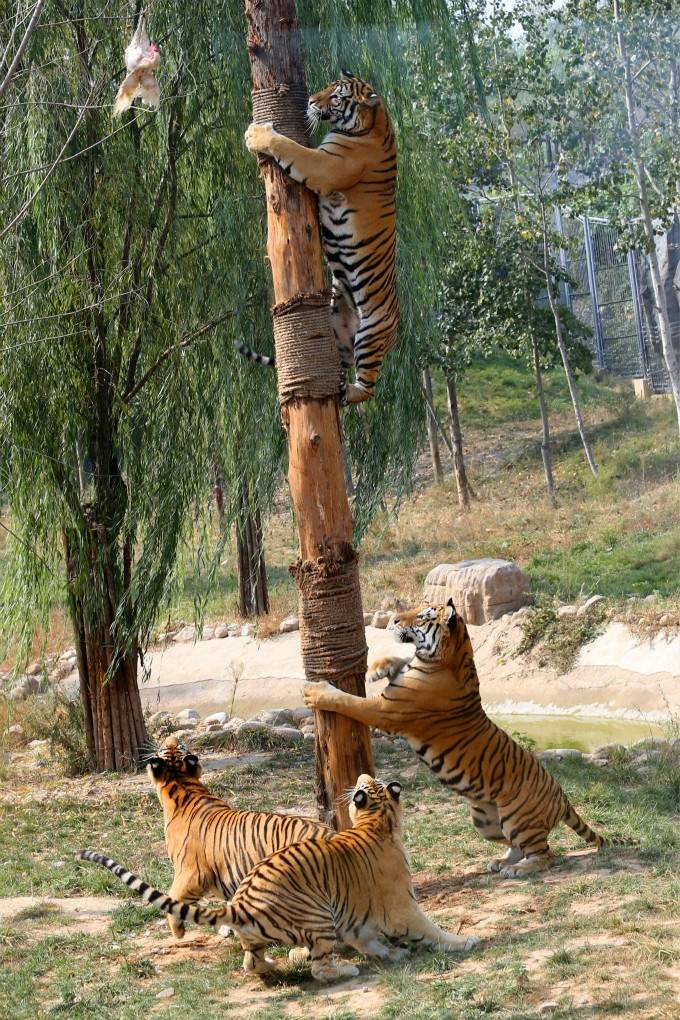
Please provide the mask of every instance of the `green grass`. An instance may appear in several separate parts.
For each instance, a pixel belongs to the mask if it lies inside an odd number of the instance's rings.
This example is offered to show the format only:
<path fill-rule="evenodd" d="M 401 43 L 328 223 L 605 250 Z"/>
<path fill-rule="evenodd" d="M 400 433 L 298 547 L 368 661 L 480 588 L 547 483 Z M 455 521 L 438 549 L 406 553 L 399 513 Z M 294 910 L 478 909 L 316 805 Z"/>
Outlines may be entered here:
<path fill-rule="evenodd" d="M 358 981 L 329 990 L 310 980 L 308 966 L 290 968 L 279 950 L 279 972 L 262 984 L 242 977 L 238 946 L 204 932 L 196 942 L 175 943 L 149 910 L 103 869 L 70 860 L 70 851 L 86 845 L 109 852 L 148 880 L 167 888 L 172 872 L 164 857 L 161 809 L 151 794 L 126 791 L 123 781 L 103 779 L 97 802 L 69 796 L 45 802 L 25 798 L 2 806 L 0 894 L 111 895 L 121 904 L 100 934 L 34 929 L 29 918 L 0 930 L 0 1015 L 25 1020 L 54 1018 L 132 1020 L 149 1012 L 191 1016 L 195 1020 L 224 1016 L 247 1020 L 301 1020 L 308 1017 L 398 1020 L 478 1020 L 491 1016 L 504 1020 L 536 1018 L 541 1001 L 558 1001 L 557 1017 L 672 1017 L 672 970 L 680 960 L 680 769 L 666 761 L 643 780 L 624 760 L 604 770 L 583 763 L 565 762 L 552 769 L 583 817 L 606 833 L 637 837 L 640 847 L 559 858 L 552 873 L 505 883 L 483 870 L 494 849 L 474 834 L 466 805 L 443 789 L 407 750 L 380 745 L 375 768 L 382 777 L 400 779 L 404 786 L 406 836 L 418 897 L 443 925 L 481 934 L 483 942 L 469 958 L 422 952 L 399 965 L 378 965 L 352 957 L 362 969 Z M 261 808 L 293 806 L 312 810 L 312 757 L 275 754 L 257 766 L 233 767 L 209 776 L 210 786 L 236 803 Z M 584 849 L 571 830 L 557 829 L 552 842 L 558 856 Z M 175 992 L 169 1000 L 155 997 L 170 986 Z M 589 1007 L 573 1005 L 585 993 Z"/>

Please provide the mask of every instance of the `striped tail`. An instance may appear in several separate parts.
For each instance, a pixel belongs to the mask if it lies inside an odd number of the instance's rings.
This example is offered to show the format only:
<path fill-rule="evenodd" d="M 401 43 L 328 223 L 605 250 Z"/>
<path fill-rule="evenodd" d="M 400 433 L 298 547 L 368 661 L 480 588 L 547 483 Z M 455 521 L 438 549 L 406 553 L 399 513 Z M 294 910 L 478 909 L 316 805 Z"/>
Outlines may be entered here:
<path fill-rule="evenodd" d="M 604 837 L 597 833 L 584 822 L 571 804 L 567 800 L 567 809 L 563 819 L 564 823 L 570 827 L 583 839 L 588 843 L 596 846 L 598 850 L 609 847 L 618 846 L 633 846 L 637 845 L 633 840 L 617 837 Z"/>
<path fill-rule="evenodd" d="M 151 886 L 110 858 L 89 850 L 82 850 L 75 853 L 76 858 L 96 863 L 109 870 L 130 888 L 139 894 L 144 901 L 162 911 L 182 921 L 190 920 L 199 925 L 206 925 L 216 928 L 222 925 L 232 925 L 235 916 L 230 904 L 218 909 L 199 908 L 187 903 L 177 901 Z"/>
<path fill-rule="evenodd" d="M 275 367 L 276 362 L 274 356 L 263 355 L 255 351 L 246 345 L 241 341 L 234 341 L 234 346 L 237 352 L 246 358 L 259 364 Z"/>

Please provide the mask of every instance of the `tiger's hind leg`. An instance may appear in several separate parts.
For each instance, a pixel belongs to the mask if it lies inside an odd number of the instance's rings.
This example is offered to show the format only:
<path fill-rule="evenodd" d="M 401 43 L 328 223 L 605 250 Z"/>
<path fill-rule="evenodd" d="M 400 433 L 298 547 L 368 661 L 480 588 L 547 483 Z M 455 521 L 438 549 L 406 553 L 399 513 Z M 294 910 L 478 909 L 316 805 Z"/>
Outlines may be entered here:
<path fill-rule="evenodd" d="M 395 911 L 390 918 L 390 930 L 386 930 L 385 934 L 401 941 L 405 940 L 448 952 L 466 952 L 474 948 L 479 942 L 479 938 L 475 936 L 461 936 L 442 930 L 421 911 L 413 900 L 409 900 L 409 905 L 401 910 Z"/>
<path fill-rule="evenodd" d="M 313 942 L 310 955 L 312 977 L 321 981 L 328 981 L 343 977 L 351 977 L 359 974 L 359 969 L 353 965 L 340 963 L 333 955 L 336 942 L 336 938 L 316 937 Z"/>
<path fill-rule="evenodd" d="M 515 863 L 523 858 L 523 852 L 518 848 L 510 845 L 503 832 L 497 807 L 494 803 L 480 802 L 473 802 L 471 806 L 472 821 L 479 834 L 490 841 L 508 844 L 508 849 L 503 857 L 493 859 L 487 863 L 487 870 L 491 872 L 498 872 L 509 863 Z"/>
<path fill-rule="evenodd" d="M 203 890 L 199 888 L 194 884 L 193 880 L 189 881 L 181 877 L 176 877 L 170 887 L 168 894 L 171 898 L 182 903 L 196 904 L 203 895 Z M 171 932 L 175 938 L 180 939 L 184 937 L 186 929 L 185 924 L 181 919 L 173 917 L 171 914 L 167 914 L 167 921 Z"/>
<path fill-rule="evenodd" d="M 519 847 L 510 846 L 502 857 L 493 859 L 487 863 L 487 871 L 492 872 L 503 872 L 504 868 L 516 864 L 525 857 L 522 851 Z"/>
<path fill-rule="evenodd" d="M 515 829 L 517 824 L 512 815 L 508 818 L 504 819 L 503 826 L 504 831 L 508 837 L 512 836 L 512 850 L 517 846 L 522 857 L 514 862 L 508 854 L 508 859 L 499 869 L 502 878 L 518 878 L 528 874 L 544 871 L 548 869 L 553 858 L 548 842 L 549 831 L 541 824 L 528 822 L 525 828 Z"/>
<path fill-rule="evenodd" d="M 397 946 L 386 947 L 378 938 L 363 937 L 351 938 L 346 937 L 345 942 L 363 955 L 369 957 L 373 957 L 385 961 L 396 962 L 410 955 L 407 948 Z"/>

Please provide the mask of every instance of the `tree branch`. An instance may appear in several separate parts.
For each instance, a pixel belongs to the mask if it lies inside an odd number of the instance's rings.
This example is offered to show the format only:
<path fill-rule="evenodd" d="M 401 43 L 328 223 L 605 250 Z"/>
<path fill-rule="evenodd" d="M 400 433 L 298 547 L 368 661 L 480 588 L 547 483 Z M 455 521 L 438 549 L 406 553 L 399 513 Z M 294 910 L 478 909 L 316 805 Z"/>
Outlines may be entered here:
<path fill-rule="evenodd" d="M 37 0 L 34 10 L 28 25 L 10 66 L 3 80 L 0 84 L 0 100 L 7 90 L 14 76 L 30 38 L 37 24 L 42 8 L 44 4 L 44 0 Z"/>

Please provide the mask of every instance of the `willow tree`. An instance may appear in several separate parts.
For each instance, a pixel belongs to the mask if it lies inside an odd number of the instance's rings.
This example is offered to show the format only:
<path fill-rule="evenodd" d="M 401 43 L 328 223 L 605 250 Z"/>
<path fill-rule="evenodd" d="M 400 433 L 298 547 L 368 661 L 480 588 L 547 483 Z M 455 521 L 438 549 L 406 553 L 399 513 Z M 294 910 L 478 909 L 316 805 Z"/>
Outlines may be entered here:
<path fill-rule="evenodd" d="M 233 351 L 234 338 L 260 349 L 271 344 L 270 293 L 264 262 L 264 200 L 257 183 L 257 166 L 241 141 L 251 116 L 249 72 L 241 11 L 232 2 L 199 0 L 186 10 L 160 0 L 150 10 L 150 33 L 161 46 L 161 107 L 157 115 L 135 108 L 113 125 L 108 112 L 123 69 L 122 51 L 141 4 L 120 4 L 106 20 L 94 0 L 83 0 L 76 11 L 55 0 L 60 14 L 40 23 L 31 36 L 0 113 L 0 223 L 17 222 L 0 241 L 0 287 L 3 346 L 0 350 L 0 481 L 13 535 L 1 595 L 3 632 L 21 660 L 55 600 L 67 603 L 73 622 L 90 753 L 97 768 L 121 767 L 133 759 L 144 732 L 137 690 L 137 660 L 178 578 L 180 550 L 202 522 L 216 461 L 224 472 L 225 522 L 217 547 L 202 546 L 209 573 L 216 570 L 229 525 L 243 509 L 266 512 L 284 458 L 273 374 L 241 360 Z M 418 108 L 438 86 L 431 48 L 437 47 L 456 69 L 459 48 L 444 0 L 382 6 L 309 0 L 297 9 L 304 32 L 309 86 L 318 87 L 350 64 L 380 88 L 395 120 L 400 146 L 399 255 L 402 321 L 400 347 L 386 362 L 375 401 L 365 412 L 344 411 L 347 443 L 358 478 L 353 506 L 357 536 L 364 531 L 388 488 L 406 486 L 425 422 L 419 382 L 418 347 L 428 330 L 440 262 L 442 228 L 450 198 L 438 153 L 422 143 Z M 415 69 L 420 75 L 417 96 L 408 81 Z"/>
<path fill-rule="evenodd" d="M 243 510 L 243 491 L 252 509 L 267 505 L 282 454 L 269 376 L 252 376 L 233 351 L 232 338 L 239 335 L 255 345 L 269 327 L 262 312 L 268 298 L 259 253 L 263 218 L 245 186 L 247 158 L 240 143 L 248 105 L 224 90 L 235 62 L 236 25 L 216 36 L 206 27 L 231 18 L 230 4 L 196 4 L 186 19 L 170 4 L 155 4 L 151 28 L 156 38 L 165 39 L 160 114 L 135 109 L 113 126 L 109 106 L 121 69 L 126 20 L 101 19 L 95 3 L 35 29 L 2 115 L 3 222 L 22 214 L 1 248 L 3 345 L 0 355 L 0 406 L 4 496 L 11 513 L 11 557 L 2 592 L 4 633 L 24 657 L 37 618 L 45 619 L 53 599 L 65 597 L 73 625 L 89 753 L 96 768 L 121 768 L 133 762 L 145 734 L 137 683 L 137 664 L 159 609 L 172 590 L 181 546 L 203 509 L 213 460 L 217 455 L 225 473 L 226 524 Z M 131 21 L 140 12 L 127 7 Z"/>

